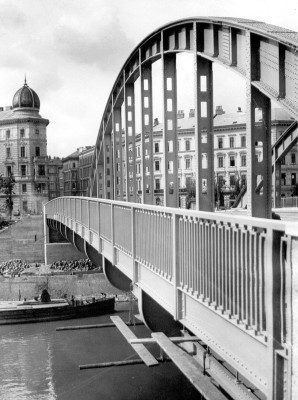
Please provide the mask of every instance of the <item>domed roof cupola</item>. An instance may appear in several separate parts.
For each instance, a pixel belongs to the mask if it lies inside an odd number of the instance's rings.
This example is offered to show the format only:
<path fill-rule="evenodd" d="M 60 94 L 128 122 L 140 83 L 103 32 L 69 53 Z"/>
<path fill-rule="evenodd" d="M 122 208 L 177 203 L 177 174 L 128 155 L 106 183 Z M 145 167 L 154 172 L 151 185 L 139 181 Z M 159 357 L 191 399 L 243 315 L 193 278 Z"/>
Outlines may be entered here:
<path fill-rule="evenodd" d="M 24 108 L 28 109 L 39 110 L 40 106 L 40 101 L 38 96 L 34 90 L 33 90 L 27 85 L 26 78 L 25 79 L 24 86 L 17 91 L 14 96 L 12 101 L 12 105 L 13 109 L 24 109 Z"/>

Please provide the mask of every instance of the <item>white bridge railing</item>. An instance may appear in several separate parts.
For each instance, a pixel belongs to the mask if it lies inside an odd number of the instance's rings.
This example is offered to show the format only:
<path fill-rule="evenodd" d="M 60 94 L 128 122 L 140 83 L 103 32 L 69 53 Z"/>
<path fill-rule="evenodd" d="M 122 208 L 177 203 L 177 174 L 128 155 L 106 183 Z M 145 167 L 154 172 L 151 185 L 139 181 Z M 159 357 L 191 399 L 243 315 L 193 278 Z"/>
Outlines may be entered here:
<path fill-rule="evenodd" d="M 142 289 L 148 294 L 228 362 L 233 367 L 248 379 L 270 399 L 277 373 L 288 371 L 286 387 L 291 381 L 290 357 L 292 320 L 291 287 L 293 241 L 297 242 L 297 238 L 287 234 L 287 224 L 279 221 L 168 208 L 90 198 L 66 197 L 52 200 L 45 205 L 45 217 L 59 222 L 67 226 L 82 237 L 130 278 L 133 282 L 137 296 Z"/>

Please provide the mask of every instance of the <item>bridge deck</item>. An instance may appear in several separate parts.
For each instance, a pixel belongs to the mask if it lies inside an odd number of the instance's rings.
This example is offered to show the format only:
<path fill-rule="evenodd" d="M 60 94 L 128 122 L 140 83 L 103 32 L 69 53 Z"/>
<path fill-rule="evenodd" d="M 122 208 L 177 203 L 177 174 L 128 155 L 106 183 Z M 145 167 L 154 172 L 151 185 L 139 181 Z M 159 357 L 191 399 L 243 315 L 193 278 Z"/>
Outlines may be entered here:
<path fill-rule="evenodd" d="M 212 384 L 209 377 L 204 376 L 198 363 L 188 354 L 180 348 L 173 343 L 164 333 L 152 333 L 152 337 L 156 340 L 159 345 L 167 354 L 169 356 L 179 369 L 188 379 L 204 397 L 207 400 L 226 400 L 226 396 L 221 393 L 217 387 Z"/>
<path fill-rule="evenodd" d="M 139 356 L 144 362 L 147 366 L 151 366 L 158 365 L 158 361 L 155 358 L 147 349 L 144 345 L 140 343 L 136 344 L 132 344 L 131 345 L 130 340 L 135 339 L 137 339 L 133 332 L 130 330 L 120 317 L 116 316 L 111 316 L 110 318 L 125 338 L 128 341 Z"/>

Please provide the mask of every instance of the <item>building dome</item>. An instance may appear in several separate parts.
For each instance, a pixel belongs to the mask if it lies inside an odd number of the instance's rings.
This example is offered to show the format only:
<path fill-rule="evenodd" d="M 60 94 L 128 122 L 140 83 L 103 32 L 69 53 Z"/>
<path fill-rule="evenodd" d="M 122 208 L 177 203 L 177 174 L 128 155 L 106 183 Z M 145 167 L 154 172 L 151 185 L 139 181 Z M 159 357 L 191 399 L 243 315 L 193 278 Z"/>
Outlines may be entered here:
<path fill-rule="evenodd" d="M 13 109 L 25 108 L 30 109 L 39 110 L 40 106 L 40 101 L 38 96 L 35 91 L 30 88 L 27 84 L 26 79 L 25 80 L 24 86 L 17 91 L 14 96 L 12 101 L 12 105 Z"/>

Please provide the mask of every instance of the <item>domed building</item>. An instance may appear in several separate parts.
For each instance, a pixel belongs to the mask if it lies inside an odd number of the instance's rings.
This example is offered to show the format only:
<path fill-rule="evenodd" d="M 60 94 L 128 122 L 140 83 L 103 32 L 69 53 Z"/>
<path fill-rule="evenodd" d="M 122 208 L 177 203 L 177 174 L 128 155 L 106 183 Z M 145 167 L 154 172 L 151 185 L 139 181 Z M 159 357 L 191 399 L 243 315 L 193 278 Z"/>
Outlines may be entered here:
<path fill-rule="evenodd" d="M 0 174 L 5 177 L 14 176 L 15 182 L 13 203 L 13 213 L 40 213 L 42 210 L 42 204 L 50 198 L 55 196 L 49 196 L 50 184 L 50 164 L 62 163 L 60 159 L 51 160 L 47 155 L 47 134 L 46 129 L 50 121 L 44 118 L 39 114 L 40 106 L 40 101 L 36 92 L 29 87 L 25 79 L 24 85 L 13 95 L 12 106 L 4 107 L 0 107 Z M 0 211 L 3 211 L 3 197 L 2 200 L 2 206 Z M 58 178 L 58 171 L 55 172 Z"/>

